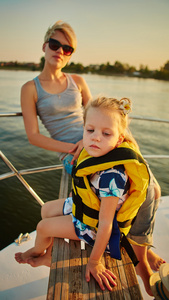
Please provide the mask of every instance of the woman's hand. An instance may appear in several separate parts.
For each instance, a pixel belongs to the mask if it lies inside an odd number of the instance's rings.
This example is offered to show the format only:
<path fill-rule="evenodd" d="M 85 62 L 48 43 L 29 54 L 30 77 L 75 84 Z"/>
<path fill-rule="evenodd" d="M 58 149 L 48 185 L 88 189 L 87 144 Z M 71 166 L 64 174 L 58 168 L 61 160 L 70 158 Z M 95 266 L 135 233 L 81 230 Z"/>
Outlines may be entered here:
<path fill-rule="evenodd" d="M 103 264 L 102 264 L 100 260 L 98 261 L 89 259 L 89 261 L 86 267 L 86 273 L 85 277 L 87 282 L 91 281 L 90 280 L 90 274 L 92 274 L 94 278 L 95 278 L 99 285 L 102 290 L 105 290 L 104 284 L 111 292 L 112 288 L 110 284 L 110 283 L 114 286 L 116 286 L 117 285 L 114 279 L 116 279 L 116 276 L 109 270 L 105 268 Z"/>
<path fill-rule="evenodd" d="M 69 153 L 75 156 L 73 158 L 71 164 L 75 163 L 74 162 L 78 157 L 83 147 L 83 140 L 81 140 L 77 142 L 71 150 L 69 150 Z"/>

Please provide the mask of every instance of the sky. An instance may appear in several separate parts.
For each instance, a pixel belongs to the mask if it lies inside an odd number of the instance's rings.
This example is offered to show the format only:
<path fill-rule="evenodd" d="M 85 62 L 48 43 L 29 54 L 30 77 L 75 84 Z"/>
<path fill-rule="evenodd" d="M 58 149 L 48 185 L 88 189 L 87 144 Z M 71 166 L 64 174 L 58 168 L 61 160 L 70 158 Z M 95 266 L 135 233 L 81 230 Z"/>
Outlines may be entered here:
<path fill-rule="evenodd" d="M 56 21 L 61 20 L 69 23 L 73 28 L 77 36 L 78 44 L 77 49 L 70 60 L 75 63 L 82 63 L 84 66 L 92 64 L 97 64 L 108 63 L 113 64 L 117 61 L 139 68 L 141 64 L 152 70 L 161 68 L 169 59 L 169 0 L 59 0 L 0 0 L 0 61 L 34 62 L 38 63 L 43 55 L 42 49 L 43 39 L 48 27 L 52 26 Z"/>

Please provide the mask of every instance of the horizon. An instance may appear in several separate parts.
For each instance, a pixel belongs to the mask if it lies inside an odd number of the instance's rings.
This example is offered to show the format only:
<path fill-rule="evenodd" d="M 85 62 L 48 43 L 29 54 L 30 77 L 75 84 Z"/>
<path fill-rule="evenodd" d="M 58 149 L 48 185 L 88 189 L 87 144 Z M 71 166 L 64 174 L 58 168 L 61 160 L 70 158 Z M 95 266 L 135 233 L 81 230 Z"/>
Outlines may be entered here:
<path fill-rule="evenodd" d="M 58 20 L 62 20 L 69 23 L 73 28 L 77 36 L 78 44 L 76 52 L 72 56 L 70 62 L 80 63 L 84 66 L 106 64 L 108 61 L 112 66 L 116 61 L 133 66 L 137 69 L 142 65 L 147 66 L 150 70 L 159 69 L 169 60 L 169 20 L 168 16 L 169 10 L 169 1 L 163 0 L 122 0 L 118 1 L 112 0 L 107 0 L 103 2 L 98 0 L 86 0 L 85 3 L 79 0 L 65 0 L 64 3 L 53 0 L 48 1 L 46 0 L 27 1 L 19 0 L 0 0 L 0 27 L 1 41 L 0 61 L 5 61 L 30 62 L 39 63 L 41 58 L 44 54 L 42 50 L 43 39 L 46 31 L 51 26 Z"/>
<path fill-rule="evenodd" d="M 8 65 L 2 65 L 2 63 L 7 64 L 11 64 L 9 63 L 13 64 L 17 63 L 18 65 L 18 66 L 11 65 L 11 67 L 17 68 L 20 64 L 20 66 L 28 65 L 31 64 L 35 66 L 40 66 L 40 59 L 39 62 L 35 63 L 37 62 L 29 61 L 30 62 L 22 61 L 24 62 L 18 61 L 0 61 L 0 69 L 1 71 L 1 66 L 3 71 L 3 67 L 8 67 Z M 138 71 L 143 67 L 143 69 L 148 67 L 149 66 L 144 66 L 145 65 L 141 64 L 140 65 L 138 68 L 134 66 L 130 66 L 130 65 L 126 63 L 127 64 L 122 64 L 119 60 L 118 62 L 125 66 L 126 65 L 128 65 L 129 69 L 130 67 L 134 67 L 136 71 Z M 80 63 L 84 68 L 88 67 L 106 65 L 106 63 L 94 64 L 84 65 L 81 63 Z M 152 69 L 148 68 L 148 69 L 151 73 L 152 70 L 152 72 L 156 71 L 160 71 L 161 67 L 165 67 L 163 66 L 168 62 L 165 62 L 159 69 L 155 68 L 157 69 Z M 71 63 L 76 64 L 74 65 L 78 64 L 78 62 L 76 63 L 73 61 L 72 60 L 68 66 L 67 64 L 68 68 L 70 64 L 71 66 Z M 113 66 L 115 64 L 109 64 Z M 169 63 L 169 60 L 168 61 Z M 10 68 L 10 65 L 9 66 Z"/>

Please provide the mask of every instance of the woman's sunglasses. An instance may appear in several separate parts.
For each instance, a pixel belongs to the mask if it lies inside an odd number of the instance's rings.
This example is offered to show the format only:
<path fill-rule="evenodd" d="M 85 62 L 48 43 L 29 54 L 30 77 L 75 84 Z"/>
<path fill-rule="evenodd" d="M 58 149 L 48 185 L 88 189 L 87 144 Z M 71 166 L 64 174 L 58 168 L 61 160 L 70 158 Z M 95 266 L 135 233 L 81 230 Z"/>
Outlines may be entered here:
<path fill-rule="evenodd" d="M 63 45 L 57 40 L 51 38 L 48 40 L 49 46 L 49 47 L 51 50 L 56 51 L 61 47 L 62 47 L 64 54 L 64 55 L 69 56 L 73 53 L 74 49 L 74 48 L 68 45 Z"/>

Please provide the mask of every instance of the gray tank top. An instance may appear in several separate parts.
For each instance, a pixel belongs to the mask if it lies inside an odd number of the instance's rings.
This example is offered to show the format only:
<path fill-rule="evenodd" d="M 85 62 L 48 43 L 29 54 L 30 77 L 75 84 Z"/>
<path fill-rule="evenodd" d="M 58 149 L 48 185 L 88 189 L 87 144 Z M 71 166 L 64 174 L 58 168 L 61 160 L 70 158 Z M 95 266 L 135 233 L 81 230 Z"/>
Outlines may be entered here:
<path fill-rule="evenodd" d="M 69 74 L 65 74 L 67 81 L 67 86 L 66 90 L 59 94 L 51 94 L 47 92 L 43 89 L 41 85 L 38 77 L 34 78 L 34 80 L 37 92 L 38 98 L 36 105 L 37 109 L 37 113 L 39 116 L 42 122 L 48 131 L 51 137 L 57 140 L 66 142 L 75 143 L 83 138 L 83 116 L 82 97 L 80 92 L 76 84 L 72 78 Z"/>

